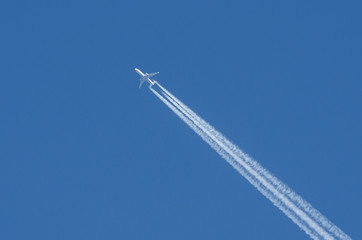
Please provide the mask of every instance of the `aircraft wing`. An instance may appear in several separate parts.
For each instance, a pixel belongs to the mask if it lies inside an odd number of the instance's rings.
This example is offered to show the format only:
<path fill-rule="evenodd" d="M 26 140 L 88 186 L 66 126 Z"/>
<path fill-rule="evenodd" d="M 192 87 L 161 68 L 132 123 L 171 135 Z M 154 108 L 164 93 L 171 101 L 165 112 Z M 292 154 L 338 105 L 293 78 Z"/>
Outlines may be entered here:
<path fill-rule="evenodd" d="M 151 77 L 159 73 L 160 72 L 157 72 L 153 73 L 149 73 L 148 76 Z"/>
<path fill-rule="evenodd" d="M 144 82 L 141 78 L 140 81 L 139 88 L 141 88 L 141 87 Z"/>

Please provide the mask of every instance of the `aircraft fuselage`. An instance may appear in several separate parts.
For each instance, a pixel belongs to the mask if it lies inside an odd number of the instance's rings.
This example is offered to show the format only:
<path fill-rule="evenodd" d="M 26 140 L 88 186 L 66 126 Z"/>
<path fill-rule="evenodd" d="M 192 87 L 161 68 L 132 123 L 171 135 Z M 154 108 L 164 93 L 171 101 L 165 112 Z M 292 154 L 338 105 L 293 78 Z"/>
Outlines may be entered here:
<path fill-rule="evenodd" d="M 153 81 L 150 79 L 150 75 L 154 75 L 156 74 L 152 74 L 144 73 L 138 69 L 136 68 L 135 67 L 135 71 L 141 76 L 140 83 L 139 87 L 141 87 L 144 82 L 148 82 L 150 84 L 149 87 L 152 87 L 155 83 L 155 81 Z"/>

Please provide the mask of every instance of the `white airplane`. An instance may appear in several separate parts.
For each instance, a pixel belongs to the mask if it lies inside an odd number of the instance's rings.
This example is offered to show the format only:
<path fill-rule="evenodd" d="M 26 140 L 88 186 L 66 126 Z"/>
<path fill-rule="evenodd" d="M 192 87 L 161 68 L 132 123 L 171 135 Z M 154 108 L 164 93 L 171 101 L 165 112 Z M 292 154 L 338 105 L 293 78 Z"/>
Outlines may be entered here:
<path fill-rule="evenodd" d="M 141 76 L 140 81 L 139 88 L 141 88 L 142 84 L 146 81 L 151 85 L 148 87 L 152 87 L 155 83 L 157 81 L 153 81 L 149 78 L 151 77 L 159 73 L 160 72 L 150 73 L 142 73 L 139 69 L 135 68 L 135 71 Z"/>

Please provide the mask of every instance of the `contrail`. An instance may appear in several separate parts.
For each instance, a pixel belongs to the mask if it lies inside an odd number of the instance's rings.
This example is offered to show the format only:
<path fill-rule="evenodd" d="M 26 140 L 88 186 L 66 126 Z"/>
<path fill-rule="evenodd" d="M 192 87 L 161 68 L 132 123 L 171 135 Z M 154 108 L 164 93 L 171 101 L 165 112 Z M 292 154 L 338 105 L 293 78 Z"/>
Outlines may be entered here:
<path fill-rule="evenodd" d="M 267 189 L 254 177 L 241 165 L 212 139 L 211 137 L 204 132 L 193 122 L 188 118 L 178 109 L 157 92 L 151 88 L 149 89 L 164 103 L 179 117 L 193 130 L 206 142 L 218 153 L 230 164 L 243 176 L 255 187 L 275 205 L 289 217 L 294 222 L 309 235 L 314 239 L 320 239 L 315 231 L 309 228 L 302 220 L 280 201 Z M 324 239 L 334 239 L 328 236 Z"/>
<path fill-rule="evenodd" d="M 197 122 L 208 132 L 216 138 L 218 142 L 220 142 L 224 145 L 237 156 L 237 160 L 245 163 L 251 166 L 260 176 L 264 178 L 274 186 L 277 190 L 279 192 L 284 195 L 300 208 L 301 208 L 320 225 L 324 227 L 327 231 L 338 238 L 343 239 L 349 239 L 351 238 L 347 235 L 340 229 L 332 223 L 310 204 L 301 197 L 285 184 L 278 179 L 272 174 L 258 163 L 243 152 L 209 124 L 201 118 L 188 107 L 179 100 L 168 91 L 160 84 L 156 83 L 161 89 L 166 97 L 170 98 L 170 101 L 188 115 L 190 119 L 192 119 Z"/>
<path fill-rule="evenodd" d="M 215 150 L 255 187 L 313 239 L 335 239 L 335 237 L 341 239 L 349 239 L 351 238 L 331 223 L 309 204 L 260 165 L 245 154 L 210 125 L 159 84 L 155 83 L 163 90 L 164 97 L 154 90 L 150 88 L 153 93 L 163 102 L 207 143 Z"/>

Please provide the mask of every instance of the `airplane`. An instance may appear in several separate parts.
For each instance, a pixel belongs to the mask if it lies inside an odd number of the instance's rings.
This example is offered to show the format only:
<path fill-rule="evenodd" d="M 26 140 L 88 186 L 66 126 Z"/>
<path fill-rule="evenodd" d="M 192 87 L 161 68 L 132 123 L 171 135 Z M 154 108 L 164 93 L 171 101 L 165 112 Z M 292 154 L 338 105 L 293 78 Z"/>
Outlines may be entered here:
<path fill-rule="evenodd" d="M 135 71 L 141 76 L 140 81 L 139 88 L 141 88 L 141 87 L 144 82 L 148 82 L 150 85 L 149 87 L 151 88 L 156 82 L 157 81 L 153 81 L 149 78 L 151 77 L 159 73 L 160 72 L 150 73 L 142 73 L 139 69 L 135 68 Z"/>

